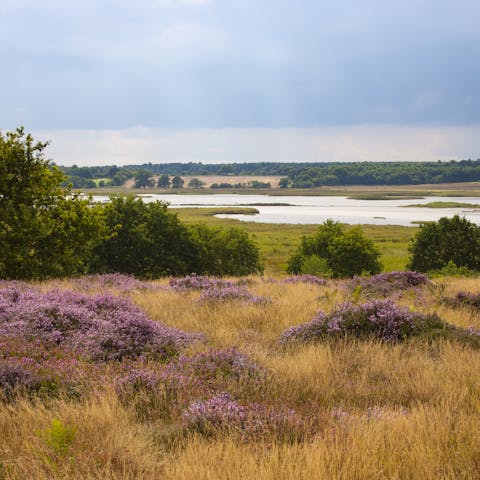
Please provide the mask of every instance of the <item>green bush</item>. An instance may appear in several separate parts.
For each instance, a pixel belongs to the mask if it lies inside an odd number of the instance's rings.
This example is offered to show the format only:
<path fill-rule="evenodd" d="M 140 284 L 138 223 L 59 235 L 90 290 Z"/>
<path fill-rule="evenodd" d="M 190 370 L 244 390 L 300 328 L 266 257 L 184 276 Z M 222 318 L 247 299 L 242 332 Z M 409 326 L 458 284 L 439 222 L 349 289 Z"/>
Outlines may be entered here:
<path fill-rule="evenodd" d="M 349 277 L 367 272 L 373 274 L 381 272 L 381 264 L 379 260 L 380 253 L 371 240 L 365 238 L 360 227 L 355 227 L 346 232 L 338 222 L 328 220 L 317 228 L 316 232 L 311 236 L 303 236 L 297 249 L 288 259 L 287 272 L 295 274 L 306 273 L 311 266 L 311 258 L 316 257 L 323 260 L 322 268 L 334 277 Z"/>
<path fill-rule="evenodd" d="M 463 217 L 456 215 L 451 218 L 443 217 L 437 222 L 422 225 L 410 244 L 409 249 L 412 255 L 408 268 L 422 272 L 441 270 L 450 263 L 459 268 L 463 267 L 473 270 L 480 270 L 480 227 Z"/>

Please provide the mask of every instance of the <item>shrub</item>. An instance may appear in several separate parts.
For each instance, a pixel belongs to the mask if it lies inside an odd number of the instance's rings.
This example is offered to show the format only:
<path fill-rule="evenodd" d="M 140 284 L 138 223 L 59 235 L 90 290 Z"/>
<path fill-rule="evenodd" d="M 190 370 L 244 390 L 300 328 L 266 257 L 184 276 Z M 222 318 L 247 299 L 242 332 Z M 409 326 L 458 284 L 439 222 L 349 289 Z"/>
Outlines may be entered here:
<path fill-rule="evenodd" d="M 288 261 L 287 272 L 295 274 L 306 273 L 303 268 L 311 269 L 311 258 L 317 258 L 323 261 L 321 267 L 323 271 L 330 273 L 334 277 L 347 277 L 367 272 L 374 274 L 380 272 L 381 266 L 379 261 L 380 253 L 371 240 L 364 237 L 360 227 L 355 227 L 347 231 L 337 222 L 328 220 L 319 226 L 314 234 L 308 237 L 302 237 L 299 247 L 291 256 Z M 316 268 L 321 268 L 318 262 Z"/>
<path fill-rule="evenodd" d="M 246 287 L 242 286 L 229 285 L 229 286 L 209 288 L 203 291 L 198 300 L 199 303 L 219 303 L 231 301 L 240 301 L 245 304 L 261 304 L 270 301 L 265 297 L 257 296 L 250 292 Z"/>
<path fill-rule="evenodd" d="M 170 280 L 169 284 L 172 289 L 179 292 L 186 291 L 197 291 L 210 289 L 215 288 L 221 288 L 230 287 L 234 285 L 233 283 L 216 277 L 192 274 L 184 277 L 178 278 L 174 278 Z"/>
<path fill-rule="evenodd" d="M 351 286 L 354 289 L 360 287 L 362 291 L 368 294 L 376 296 L 387 296 L 394 292 L 406 290 L 415 287 L 428 284 L 429 282 L 428 277 L 421 273 L 410 271 L 395 271 L 391 272 L 383 273 L 368 277 L 355 277 L 352 279 Z"/>
<path fill-rule="evenodd" d="M 266 435 L 274 435 L 295 438 L 301 437 L 303 428 L 300 416 L 295 411 L 287 409 L 276 409 L 258 404 L 243 405 L 236 401 L 227 392 L 222 392 L 206 400 L 195 401 L 184 411 L 183 418 L 188 428 L 206 435 L 211 435 L 225 430 L 239 435 L 243 440 L 258 439 Z"/>
<path fill-rule="evenodd" d="M 282 283 L 291 284 L 303 283 L 307 283 L 316 285 L 323 286 L 327 284 L 327 279 L 323 278 L 313 275 L 307 274 L 303 274 L 299 275 L 295 275 L 282 280 Z"/>
<path fill-rule="evenodd" d="M 0 335 L 23 337 L 28 340 L 37 340 L 50 347 L 61 345 L 71 349 L 96 361 L 119 360 L 125 357 L 132 358 L 142 355 L 149 355 L 162 359 L 166 359 L 177 354 L 182 348 L 195 341 L 202 339 L 202 335 L 185 332 L 148 319 L 144 313 L 127 299 L 104 295 L 91 296 L 65 291 L 52 291 L 43 293 L 32 290 L 21 291 L 12 288 L 0 290 Z"/>
<path fill-rule="evenodd" d="M 319 313 L 313 320 L 305 324 L 288 328 L 281 336 L 281 342 L 285 343 L 293 340 L 305 343 L 317 341 L 329 337 L 342 337 L 346 335 L 350 335 L 361 338 L 370 337 L 387 342 L 397 342 L 409 337 L 434 328 L 442 328 L 445 324 L 435 315 L 425 315 L 412 312 L 405 308 L 400 307 L 391 301 L 375 301 L 359 305 L 348 302 L 341 304 L 330 314 Z"/>
<path fill-rule="evenodd" d="M 409 266 L 413 270 L 424 272 L 442 269 L 451 262 L 457 267 L 466 267 L 477 271 L 480 267 L 480 227 L 465 218 L 456 215 L 451 218 L 443 217 L 437 222 L 422 225 L 412 241 L 409 248 L 412 255 Z"/>

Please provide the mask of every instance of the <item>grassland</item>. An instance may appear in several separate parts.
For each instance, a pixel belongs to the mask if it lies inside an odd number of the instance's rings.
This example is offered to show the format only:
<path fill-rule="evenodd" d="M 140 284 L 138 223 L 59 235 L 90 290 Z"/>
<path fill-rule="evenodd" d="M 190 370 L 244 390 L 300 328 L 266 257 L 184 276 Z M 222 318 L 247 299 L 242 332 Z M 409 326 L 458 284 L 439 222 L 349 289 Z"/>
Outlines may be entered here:
<path fill-rule="evenodd" d="M 410 208 L 414 207 L 419 208 L 476 208 L 480 208 L 480 204 L 475 204 L 459 202 L 448 202 L 439 201 L 435 202 L 431 202 L 426 204 L 418 204 L 408 205 L 404 208 Z"/>
<path fill-rule="evenodd" d="M 417 338 L 397 344 L 349 338 L 281 349 L 278 343 L 279 334 L 290 326 L 309 321 L 319 309 L 329 311 L 342 300 L 351 299 L 361 302 L 368 298 L 351 291 L 345 282 L 330 281 L 327 285 L 291 284 L 252 277 L 248 283 L 251 292 L 271 299 L 267 304 L 246 305 L 234 301 L 214 304 L 198 304 L 198 292 L 178 292 L 166 287 L 166 281 L 156 283 L 163 288 L 138 288 L 120 292 L 113 284 L 106 290 L 129 297 L 154 320 L 188 331 L 205 333 L 206 343 L 190 348 L 189 355 L 212 348 L 219 349 L 234 347 L 268 372 L 266 383 L 260 388 L 226 379 L 225 388 L 232 388 L 241 403 L 258 402 L 277 408 L 285 406 L 300 414 L 307 433 L 302 436 L 287 436 L 269 431 L 254 438 L 244 438 L 235 431 L 223 428 L 207 433 L 186 428 L 181 412 L 166 407 L 183 403 L 182 394 L 168 395 L 162 387 L 152 391 L 139 389 L 122 399 L 114 388 L 115 362 L 98 365 L 104 374 L 97 374 L 92 386 L 86 381 L 77 397 L 62 395 L 31 397 L 22 393 L 8 402 L 0 401 L 0 479 L 78 479 L 255 480 L 478 479 L 480 475 L 480 355 L 477 349 L 452 341 Z M 480 288 L 480 279 L 444 278 L 431 285 L 393 295 L 397 301 L 420 312 L 434 313 L 455 326 L 480 328 L 480 311 L 471 309 L 447 307 L 440 299 L 462 290 L 477 292 Z M 79 283 L 66 281 L 36 284 L 40 292 L 55 288 L 98 292 L 99 286 L 93 281 Z M 152 360 L 146 364 L 125 363 L 126 368 L 165 368 Z M 81 359 L 76 372 L 92 366 Z M 183 393 L 190 399 L 194 392 Z"/>
<path fill-rule="evenodd" d="M 180 219 L 188 223 L 195 223 L 202 222 L 210 225 L 239 227 L 245 229 L 253 238 L 260 250 L 267 274 L 280 274 L 284 272 L 289 255 L 294 251 L 299 242 L 302 235 L 308 235 L 313 233 L 316 227 L 315 225 L 296 224 L 271 224 L 251 222 L 243 222 L 233 219 L 221 219 L 213 216 L 218 213 L 225 213 L 224 209 L 218 208 L 180 208 L 171 210 L 178 214 Z M 413 237 L 418 227 L 364 225 L 363 230 L 366 236 L 374 241 L 380 250 L 385 271 L 401 270 L 405 268 L 408 262 L 408 244 Z M 232 208 L 229 213 L 241 213 Z M 345 228 L 352 228 L 350 225 Z"/>

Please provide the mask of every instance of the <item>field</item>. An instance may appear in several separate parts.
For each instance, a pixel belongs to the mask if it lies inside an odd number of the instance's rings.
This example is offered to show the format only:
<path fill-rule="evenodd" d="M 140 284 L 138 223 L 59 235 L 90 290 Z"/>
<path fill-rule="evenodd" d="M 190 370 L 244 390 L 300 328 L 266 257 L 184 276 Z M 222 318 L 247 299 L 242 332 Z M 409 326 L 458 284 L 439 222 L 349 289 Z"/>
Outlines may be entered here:
<path fill-rule="evenodd" d="M 188 223 L 195 223 L 202 222 L 210 225 L 239 227 L 246 230 L 259 247 L 267 274 L 282 274 L 285 270 L 287 258 L 295 249 L 299 242 L 302 235 L 308 235 L 313 233 L 316 227 L 315 225 L 296 224 L 271 224 L 251 222 L 244 222 L 233 219 L 221 219 L 213 216 L 218 213 L 245 213 L 249 210 L 238 211 L 234 208 L 177 208 L 170 211 L 177 213 L 180 219 Z M 362 225 L 363 230 L 366 236 L 374 241 L 379 248 L 382 262 L 386 271 L 400 270 L 405 269 L 409 259 L 408 246 L 418 227 Z"/>
<path fill-rule="evenodd" d="M 152 193 L 165 194 L 207 194 L 218 193 L 255 194 L 282 196 L 293 196 L 297 195 L 308 196 L 328 196 L 332 195 L 358 197 L 364 199 L 370 198 L 374 200 L 384 198 L 388 198 L 428 196 L 467 196 L 480 197 L 480 182 L 451 183 L 389 186 L 328 186 L 303 189 L 277 188 L 278 182 L 281 177 L 243 176 L 215 176 L 211 183 L 219 183 L 224 182 L 233 184 L 241 181 L 257 180 L 271 183 L 272 188 L 234 188 L 225 189 L 193 188 L 187 187 L 180 189 L 164 189 L 158 188 L 134 189 L 132 180 L 128 181 L 123 187 L 113 187 L 109 186 L 102 188 L 82 190 L 77 191 L 87 191 L 95 195 Z"/>
<path fill-rule="evenodd" d="M 459 291 L 479 292 L 480 279 L 447 278 L 413 285 L 400 278 L 356 285 L 347 280 L 315 284 L 308 278 L 286 282 L 284 278 L 252 277 L 228 286 L 200 280 L 144 283 L 117 275 L 33 284 L 3 282 L 0 286 L 0 325 L 3 333 L 0 354 L 0 385 L 4 395 L 0 405 L 0 478 L 5 479 L 246 479 L 259 480 L 276 479 L 475 479 L 480 477 L 480 365 L 479 346 L 480 310 L 462 297 L 454 298 Z M 392 337 L 381 334 L 362 335 L 358 329 L 343 333 L 331 325 L 328 334 L 314 342 L 280 342 L 282 333 L 289 327 L 311 321 L 319 309 L 328 313 L 346 299 L 358 305 L 384 296 L 421 314 L 437 314 L 445 326 L 436 330 L 411 330 L 416 335 Z M 227 288 L 231 297 L 210 294 L 218 288 Z M 166 350 L 160 347 L 168 334 L 174 340 Z M 162 325 L 180 328 L 183 337 Z M 115 320 L 124 318 L 123 328 L 115 327 Z"/>

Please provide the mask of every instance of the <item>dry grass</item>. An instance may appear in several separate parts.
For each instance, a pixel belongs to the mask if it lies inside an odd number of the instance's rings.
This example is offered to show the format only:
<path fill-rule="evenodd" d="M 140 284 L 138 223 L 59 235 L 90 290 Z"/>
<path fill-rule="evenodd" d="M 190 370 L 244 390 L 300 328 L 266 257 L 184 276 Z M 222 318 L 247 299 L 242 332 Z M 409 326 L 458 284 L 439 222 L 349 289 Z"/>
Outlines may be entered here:
<path fill-rule="evenodd" d="M 58 478 L 223 480 L 252 479 L 264 480 L 303 479 L 480 479 L 480 352 L 458 343 L 417 339 L 398 345 L 388 345 L 372 341 L 347 340 L 286 349 L 278 348 L 278 335 L 289 326 L 310 320 L 318 309 L 330 310 L 349 295 L 340 283 L 333 282 L 326 286 L 290 285 L 253 279 L 252 291 L 271 297 L 271 303 L 255 306 L 228 304 L 214 306 L 197 305 L 197 293 L 178 293 L 168 290 L 134 292 L 131 298 L 153 318 L 186 330 L 205 332 L 210 346 L 236 346 L 253 357 L 271 372 L 264 396 L 270 404 L 285 404 L 316 420 L 314 434 L 299 442 L 286 442 L 274 437 L 255 441 L 242 441 L 226 432 L 211 438 L 185 433 L 177 420 L 157 418 L 143 422 L 110 391 L 95 392 L 81 400 L 56 399 L 42 402 L 23 399 L 11 404 L 0 404 L 0 479 Z M 460 290 L 479 291 L 480 279 L 443 279 L 416 304 L 416 310 L 439 313 L 443 320 L 459 326 L 480 326 L 480 316 L 470 310 L 448 308 L 440 302 L 440 295 L 451 295 Z M 75 438 L 67 454 L 59 458 L 49 449 L 39 432 L 45 432 L 54 418 L 76 428 Z M 413 306 L 416 297 L 408 294 L 403 301 Z M 379 408 L 380 414 L 368 415 L 372 408 Z"/>

